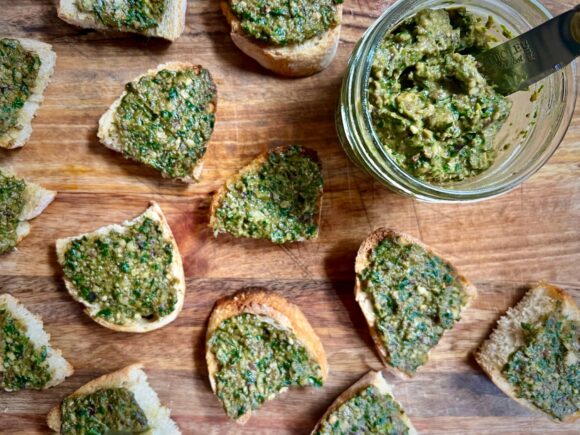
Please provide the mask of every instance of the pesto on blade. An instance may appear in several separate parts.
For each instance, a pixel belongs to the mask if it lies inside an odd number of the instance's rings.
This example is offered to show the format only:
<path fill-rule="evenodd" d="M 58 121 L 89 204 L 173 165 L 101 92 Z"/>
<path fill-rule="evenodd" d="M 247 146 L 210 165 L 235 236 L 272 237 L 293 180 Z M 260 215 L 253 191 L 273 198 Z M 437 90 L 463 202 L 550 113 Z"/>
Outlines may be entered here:
<path fill-rule="evenodd" d="M 322 386 L 321 368 L 311 357 L 293 332 L 283 329 L 268 318 L 246 312 L 224 320 L 212 334 L 208 341 L 209 348 L 217 360 L 219 368 L 215 376 L 216 393 L 229 417 L 237 419 L 249 411 L 259 408 L 266 400 L 271 399 L 278 393 L 292 386 Z"/>
<path fill-rule="evenodd" d="M 0 255 L 13 249 L 16 245 L 18 236 L 17 231 L 25 204 L 25 196 L 26 184 L 24 180 L 5 173 L 0 170 Z"/>
<path fill-rule="evenodd" d="M 155 27 L 159 25 L 165 11 L 166 4 L 166 0 L 118 0 L 114 1 L 92 0 L 76 0 L 76 7 L 81 12 L 93 15 L 98 21 L 108 28 L 120 30 L 129 29 L 139 32 Z"/>

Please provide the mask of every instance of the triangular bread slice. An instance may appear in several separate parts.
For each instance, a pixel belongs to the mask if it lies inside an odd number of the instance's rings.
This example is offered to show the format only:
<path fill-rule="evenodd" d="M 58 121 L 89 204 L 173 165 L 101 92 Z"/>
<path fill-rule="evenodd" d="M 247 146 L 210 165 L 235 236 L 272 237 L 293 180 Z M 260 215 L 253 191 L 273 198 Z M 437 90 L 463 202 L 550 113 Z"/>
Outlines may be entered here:
<path fill-rule="evenodd" d="M 301 43 L 284 46 L 273 46 L 256 41 L 245 35 L 240 22 L 232 11 L 227 0 L 221 0 L 221 8 L 231 27 L 230 35 L 235 45 L 243 52 L 254 59 L 265 68 L 285 77 L 302 77 L 312 75 L 323 70 L 329 66 L 336 54 L 340 37 L 340 33 L 342 14 L 342 5 L 337 5 L 337 20 L 339 24 L 329 29 L 324 33 Z"/>
<path fill-rule="evenodd" d="M 217 301 L 211 314 L 206 335 L 206 358 L 210 383 L 213 392 L 217 394 L 215 377 L 219 371 L 219 364 L 208 343 L 216 329 L 227 319 L 245 313 L 257 315 L 270 319 L 278 327 L 292 332 L 297 338 L 320 368 L 320 375 L 323 383 L 328 376 L 328 365 L 326 355 L 320 339 L 300 309 L 281 296 L 260 288 L 241 290 L 232 296 L 222 298 Z M 250 418 L 253 411 L 249 410 L 234 421 L 243 426 Z M 287 390 L 283 389 L 279 394 Z"/>
<path fill-rule="evenodd" d="M 20 110 L 17 122 L 20 128 L 10 130 L 7 134 L 0 136 L 0 147 L 10 149 L 21 147 L 27 142 L 31 135 L 32 131 L 32 121 L 36 113 L 44 99 L 44 92 L 49 83 L 53 73 L 56 60 L 56 54 L 53 50 L 51 45 L 46 43 L 31 39 L 21 38 L 6 38 L 18 40 L 24 49 L 37 54 L 41 62 L 34 88 L 32 90 L 31 94 Z M 6 37 L 0 37 L 1 40 Z"/>
<path fill-rule="evenodd" d="M 41 318 L 28 310 L 14 297 L 6 293 L 0 296 L 0 309 L 6 309 L 11 316 L 23 326 L 24 330 L 22 331 L 34 346 L 35 350 L 40 351 L 44 345 L 46 348 L 46 362 L 48 371 L 51 373 L 51 379 L 41 389 L 46 389 L 62 383 L 65 379 L 73 374 L 73 367 L 62 355 L 61 351 L 55 348 L 50 345 L 50 335 L 44 330 L 44 326 Z M 0 378 L 2 372 L 6 371 L 4 365 L 0 363 Z M 2 347 L 0 343 L 0 360 L 3 360 Z M 3 340 L 0 335 L 0 342 Z"/>
<path fill-rule="evenodd" d="M 374 386 L 379 394 L 390 397 L 400 408 L 401 414 L 397 417 L 408 427 L 408 435 L 416 435 L 417 433 L 413 425 L 404 411 L 401 405 L 394 399 L 392 386 L 388 384 L 380 372 L 370 371 L 337 397 L 318 422 L 310 435 L 316 435 L 321 428 L 322 423 L 328 419 L 333 412 L 370 386 Z"/>
<path fill-rule="evenodd" d="M 65 261 L 65 254 L 71 242 L 85 237 L 89 238 L 97 238 L 101 236 L 106 236 L 111 233 L 123 233 L 130 227 L 144 218 L 148 218 L 159 224 L 163 240 L 171 244 L 173 252 L 171 264 L 169 268 L 169 274 L 176 282 L 175 289 L 177 300 L 173 310 L 170 314 L 152 321 L 140 316 L 135 319 L 128 320 L 123 324 L 113 323 L 98 315 L 102 305 L 96 302 L 91 303 L 82 298 L 79 294 L 79 289 L 64 275 L 65 286 L 73 298 L 85 306 L 85 313 L 99 324 L 115 331 L 144 333 L 161 328 L 175 320 L 181 311 L 183 306 L 185 293 L 185 281 L 182 261 L 177 245 L 170 228 L 162 211 L 157 203 L 152 202 L 148 209 L 142 214 L 131 220 L 126 221 L 121 224 L 115 224 L 103 227 L 91 233 L 86 233 L 78 236 L 59 239 L 56 242 L 57 258 L 62 267 Z"/>
<path fill-rule="evenodd" d="M 124 368 L 102 376 L 91 381 L 84 385 L 67 397 L 71 397 L 88 395 L 100 390 L 105 389 L 124 388 L 132 392 L 137 403 L 144 412 L 146 416 L 151 429 L 146 432 L 147 435 L 175 435 L 182 434 L 175 422 L 171 419 L 170 415 L 171 411 L 162 405 L 157 394 L 147 382 L 147 376 L 143 370 L 143 364 L 133 364 Z M 61 406 L 57 405 L 49 413 L 47 419 L 47 424 L 52 430 L 60 433 L 62 421 Z"/>
<path fill-rule="evenodd" d="M 412 375 L 394 367 L 390 363 L 390 356 L 388 351 L 385 347 L 377 331 L 376 320 L 372 302 L 364 290 L 363 283 L 359 277 L 369 264 L 369 257 L 373 250 L 380 242 L 386 238 L 398 238 L 405 243 L 416 244 L 429 254 L 439 257 L 449 266 L 455 278 L 461 285 L 467 300 L 463 310 L 476 298 L 477 291 L 474 285 L 462 275 L 457 270 L 454 266 L 431 248 L 420 241 L 406 234 L 389 228 L 381 227 L 372 232 L 362 243 L 357 254 L 355 262 L 356 281 L 355 284 L 355 299 L 359 304 L 368 324 L 371 335 L 374 341 L 380 357 L 386 368 L 394 374 L 404 379 L 409 379 Z"/>
<path fill-rule="evenodd" d="M 166 0 L 166 8 L 164 13 L 158 26 L 146 29 L 142 33 L 127 27 L 119 29 L 111 29 L 98 20 L 94 14 L 90 14 L 80 11 L 76 5 L 77 0 L 60 0 L 57 9 L 57 14 L 60 19 L 70 24 L 84 28 L 93 29 L 101 31 L 118 31 L 142 34 L 146 36 L 157 37 L 172 41 L 176 40 L 183 32 L 185 28 L 185 20 L 186 16 L 187 0 Z"/>
<path fill-rule="evenodd" d="M 114 122 L 116 112 L 127 92 L 125 90 L 121 95 L 100 118 L 99 123 L 98 136 L 102 144 L 111 149 L 118 152 L 123 153 L 123 146 L 120 141 L 115 127 Z M 149 76 L 154 76 L 159 72 L 164 70 L 173 71 L 178 71 L 190 69 L 199 75 L 202 70 L 202 66 L 183 62 L 169 62 L 158 66 L 135 78 L 132 82 L 138 82 L 142 77 Z M 202 156 L 191 170 L 190 174 L 184 177 L 178 177 L 174 179 L 189 183 L 199 181 L 203 167 L 204 157 Z M 217 109 L 217 89 L 216 91 L 215 98 L 208 106 L 208 113 L 215 113 Z M 125 157 L 138 161 L 130 156 L 125 155 Z"/>
<path fill-rule="evenodd" d="M 20 222 L 16 229 L 16 243 L 18 243 L 30 233 L 30 225 L 28 221 L 33 219 L 40 215 L 53 200 L 55 199 L 57 192 L 46 189 L 35 183 L 30 182 L 15 175 L 10 170 L 0 167 L 0 176 L 15 177 L 24 181 L 26 185 L 24 192 L 24 207 L 20 216 Z"/>
<path fill-rule="evenodd" d="M 482 345 L 475 355 L 477 362 L 498 388 L 511 398 L 526 408 L 540 412 L 558 423 L 559 420 L 535 406 L 532 402 L 518 396 L 515 389 L 506 379 L 502 373 L 503 368 L 512 354 L 524 343 L 522 323 L 534 324 L 547 314 L 553 312 L 556 302 L 561 302 L 561 309 L 563 314 L 580 326 L 580 312 L 573 297 L 562 289 L 553 285 L 541 281 L 537 286 L 529 290 L 519 303 L 498 320 L 496 327 L 489 337 Z M 569 416 L 563 421 L 568 422 L 580 420 L 580 410 Z"/>

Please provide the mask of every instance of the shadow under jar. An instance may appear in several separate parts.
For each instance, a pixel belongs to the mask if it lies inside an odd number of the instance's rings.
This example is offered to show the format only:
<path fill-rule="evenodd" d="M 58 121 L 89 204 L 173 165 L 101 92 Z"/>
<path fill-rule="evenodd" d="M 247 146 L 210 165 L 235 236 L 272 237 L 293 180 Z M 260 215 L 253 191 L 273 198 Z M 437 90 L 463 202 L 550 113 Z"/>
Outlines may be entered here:
<path fill-rule="evenodd" d="M 401 194 L 428 202 L 471 202 L 492 198 L 515 188 L 541 168 L 555 151 L 563 139 L 572 117 L 576 99 L 576 72 L 574 63 L 533 86 L 527 91 L 518 92 L 508 97 L 512 102 L 512 108 L 509 116 L 495 137 L 493 144 L 497 152 L 493 165 L 478 175 L 458 181 L 437 184 L 427 182 L 412 175 L 396 164 L 376 133 L 369 109 L 369 79 L 376 50 L 386 35 L 404 20 L 427 8 L 431 9 L 465 7 L 468 11 L 485 19 L 492 16 L 496 25 L 490 30 L 500 42 L 506 40 L 506 30 L 517 36 L 553 17 L 541 3 L 533 0 L 512 0 L 508 3 L 495 0 L 466 0 L 455 2 L 436 0 L 399 0 L 384 12 L 367 30 L 352 53 L 342 85 L 340 103 L 335 117 L 338 135 L 344 149 L 353 162 L 362 168 L 382 184 Z"/>

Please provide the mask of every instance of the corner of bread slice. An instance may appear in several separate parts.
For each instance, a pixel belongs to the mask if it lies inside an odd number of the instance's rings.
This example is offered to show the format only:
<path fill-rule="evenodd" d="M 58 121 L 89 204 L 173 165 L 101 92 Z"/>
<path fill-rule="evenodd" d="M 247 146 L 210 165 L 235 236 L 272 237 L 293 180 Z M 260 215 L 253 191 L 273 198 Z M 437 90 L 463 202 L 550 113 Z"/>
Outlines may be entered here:
<path fill-rule="evenodd" d="M 143 364 L 137 363 L 108 374 L 99 377 L 89 382 L 78 389 L 68 397 L 72 397 L 88 395 L 103 389 L 120 388 L 124 388 L 132 392 L 138 405 L 139 405 L 147 417 L 151 430 L 151 435 L 177 435 L 181 433 L 175 422 L 170 417 L 171 411 L 162 405 L 157 394 L 151 387 L 147 381 L 147 376 L 143 369 Z M 62 421 L 61 408 L 59 404 L 49 412 L 47 419 L 48 426 L 55 431 L 60 432 Z"/>
<path fill-rule="evenodd" d="M 46 389 L 62 383 L 65 379 L 73 374 L 74 370 L 71 364 L 62 356 L 62 352 L 58 349 L 54 348 L 50 345 L 50 336 L 44 329 L 44 325 L 42 319 L 38 316 L 30 312 L 19 300 L 7 293 L 0 295 L 0 307 L 4 307 L 15 319 L 25 327 L 25 334 L 32 343 L 35 349 L 39 350 L 45 345 L 47 352 L 46 362 L 48 365 L 48 369 L 51 374 L 51 378 L 43 388 Z M 0 372 L 4 371 L 3 367 L 0 363 Z"/>
<path fill-rule="evenodd" d="M 80 298 L 78 290 L 71 281 L 64 277 L 65 286 L 73 298 L 85 306 L 85 313 L 91 317 L 97 323 L 107 328 L 121 332 L 146 333 L 161 328 L 174 321 L 182 310 L 185 296 L 185 280 L 182 261 L 177 244 L 167 221 L 159 205 L 155 202 L 151 202 L 149 207 L 140 215 L 121 224 L 114 224 L 100 228 L 95 231 L 75 236 L 56 240 L 57 257 L 59 264 L 63 265 L 65 261 L 65 254 L 71 242 L 84 237 L 106 236 L 112 232 L 123 233 L 129 227 L 142 218 L 147 217 L 160 224 L 163 239 L 171 243 L 174 253 L 170 270 L 170 275 L 176 279 L 177 302 L 174 310 L 166 316 L 154 321 L 149 321 L 142 318 L 133 320 L 123 325 L 116 324 L 108 321 L 97 315 L 100 310 L 100 306 L 94 303 L 90 303 Z"/>
<path fill-rule="evenodd" d="M 537 322 L 544 316 L 554 310 L 557 302 L 560 301 L 562 305 L 562 312 L 575 322 L 580 322 L 580 312 L 572 296 L 560 288 L 545 282 L 541 282 L 528 291 L 518 304 L 508 310 L 506 314 L 497 321 L 497 325 L 489 337 L 475 354 L 476 361 L 497 387 L 508 396 L 526 408 L 542 413 L 557 422 L 561 421 L 544 412 L 526 399 L 517 397 L 517 393 L 510 383 L 506 380 L 502 373 L 503 368 L 513 353 L 524 344 L 524 336 L 521 324 Z M 574 421 L 580 419 L 580 410 L 567 417 L 564 422 Z"/>
<path fill-rule="evenodd" d="M 381 395 L 389 395 L 398 404 L 402 411 L 401 418 L 409 430 L 409 435 L 416 435 L 417 433 L 412 423 L 404 411 L 402 406 L 395 399 L 392 387 L 384 378 L 381 372 L 373 371 L 371 370 L 337 397 L 328 408 L 324 414 L 319 420 L 310 435 L 315 435 L 320 428 L 321 424 L 337 409 L 342 405 L 370 386 L 374 386 Z"/>
<path fill-rule="evenodd" d="M 32 130 L 32 121 L 36 113 L 44 99 L 44 92 L 49 83 L 54 71 L 54 67 L 56 62 L 56 54 L 53 50 L 51 45 L 46 43 L 31 39 L 21 38 L 13 38 L 20 42 L 20 43 L 25 50 L 36 53 L 40 59 L 41 63 L 35 83 L 30 96 L 25 102 L 18 115 L 17 124 L 21 127 L 10 130 L 4 135 L 0 136 L 0 148 L 12 149 L 24 146 L 30 137 Z"/>
<path fill-rule="evenodd" d="M 376 318 L 371 300 L 363 289 L 363 284 L 359 277 L 360 275 L 369 264 L 370 255 L 373 249 L 383 240 L 387 238 L 399 238 L 409 243 L 416 244 L 432 255 L 435 255 L 444 260 L 446 264 L 450 267 L 455 277 L 462 284 L 462 289 L 467 297 L 467 302 L 461 311 L 465 310 L 477 295 L 476 287 L 465 277 L 459 273 L 455 266 L 448 261 L 441 255 L 419 240 L 409 235 L 387 227 L 380 227 L 371 233 L 362 243 L 358 251 L 355 263 L 355 271 L 356 275 L 355 284 L 355 299 L 358 303 L 368 324 L 370 333 L 378 352 L 380 358 L 387 370 L 402 379 L 410 379 L 412 375 L 404 372 L 390 365 L 390 356 L 388 351 L 385 347 L 377 331 L 376 324 Z"/>
<path fill-rule="evenodd" d="M 232 12 L 227 0 L 221 0 L 221 8 L 231 27 L 230 35 L 235 45 L 243 52 L 254 59 L 265 68 L 279 75 L 289 77 L 302 77 L 312 75 L 321 71 L 329 66 L 336 54 L 340 38 L 340 33 L 342 14 L 342 5 L 337 5 L 337 12 L 338 24 L 320 35 L 300 43 L 286 46 L 272 46 L 258 42 L 245 35 L 241 27 L 241 23 Z"/>
<path fill-rule="evenodd" d="M 216 393 L 215 377 L 219 369 L 218 361 L 210 349 L 208 343 L 213 333 L 226 319 L 245 313 L 253 314 L 270 318 L 283 328 L 294 333 L 304 347 L 320 367 L 320 371 L 323 382 L 327 379 L 329 370 L 326 354 L 319 338 L 301 310 L 296 305 L 291 303 L 283 297 L 262 288 L 253 288 L 240 291 L 231 296 L 223 297 L 217 301 L 211 314 L 206 335 L 206 359 L 211 387 L 214 393 Z M 251 417 L 252 411 L 250 410 L 235 421 L 239 424 L 244 425 Z"/>

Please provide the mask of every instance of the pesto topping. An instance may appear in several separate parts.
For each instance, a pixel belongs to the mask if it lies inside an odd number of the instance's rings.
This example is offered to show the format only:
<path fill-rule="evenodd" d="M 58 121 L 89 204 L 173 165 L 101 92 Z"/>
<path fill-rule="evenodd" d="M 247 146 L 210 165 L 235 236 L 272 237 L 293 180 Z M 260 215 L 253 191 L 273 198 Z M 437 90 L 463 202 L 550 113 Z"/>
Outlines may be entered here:
<path fill-rule="evenodd" d="M 100 435 L 123 434 L 141 434 L 149 430 L 148 420 L 143 410 L 136 401 L 133 393 L 125 388 L 112 388 L 99 390 L 87 395 L 79 396 L 70 396 L 64 399 L 61 405 L 62 418 L 61 431 L 62 435 Z"/>
<path fill-rule="evenodd" d="M 511 385 L 515 388 L 517 396 L 532 402 L 535 406 L 557 419 L 562 420 L 580 410 L 580 325 L 561 313 L 559 303 L 558 308 L 553 312 L 534 324 L 528 323 L 521 323 L 525 343 L 511 355 L 503 368 L 503 374 Z"/>
<path fill-rule="evenodd" d="M 362 289 L 370 299 L 376 319 L 375 326 L 378 334 L 389 355 L 390 365 L 412 376 L 418 368 L 427 361 L 429 350 L 437 344 L 445 331 L 452 328 L 460 318 L 461 311 L 467 303 L 467 295 L 451 266 L 439 257 L 429 253 L 418 244 L 408 242 L 397 236 L 389 236 L 381 241 L 372 251 L 369 256 L 369 264 L 358 277 L 362 285 Z"/>
<path fill-rule="evenodd" d="M 403 411 L 390 394 L 381 394 L 376 387 L 371 385 L 360 392 L 334 410 L 321 424 L 315 435 L 339 435 L 362 434 L 405 435 L 409 433 L 409 428 L 402 419 Z"/>
<path fill-rule="evenodd" d="M 494 139 L 510 113 L 511 101 L 496 92 L 479 71 L 474 55 L 491 47 L 493 37 L 488 30 L 494 23 L 490 20 L 486 22 L 461 8 L 452 9 L 422 10 L 386 35 L 377 49 L 369 80 L 369 109 L 376 135 L 396 164 L 413 176 L 428 182 L 439 183 L 458 181 L 478 175 L 492 165 L 502 144 L 494 145 Z"/>
<path fill-rule="evenodd" d="M 17 242 L 17 229 L 20 222 L 25 203 L 25 195 L 26 184 L 24 180 L 4 173 L 0 170 L 0 254 L 6 253 L 15 247 Z"/>
<path fill-rule="evenodd" d="M 226 191 L 219 204 L 212 224 L 215 234 L 227 232 L 237 237 L 264 238 L 276 243 L 283 243 L 311 239 L 317 236 L 318 232 L 317 218 L 319 213 L 319 200 L 322 193 L 323 181 L 320 164 L 317 157 L 312 157 L 313 152 L 296 145 L 271 150 L 265 162 L 255 169 L 243 171 L 240 177 L 227 183 L 225 187 Z"/>
<path fill-rule="evenodd" d="M 145 76 L 126 85 L 126 93 L 115 113 L 114 124 L 124 154 L 161 172 L 163 176 L 175 179 L 192 177 L 192 171 L 205 154 L 206 144 L 214 129 L 217 90 L 207 69 L 198 70 L 190 68 L 178 71 L 162 70 L 152 76 Z"/>
<path fill-rule="evenodd" d="M 229 5 L 233 13 L 238 19 L 245 34 L 251 38 L 269 44 L 280 46 L 291 44 L 298 44 L 322 34 L 340 23 L 337 13 L 337 5 L 342 4 L 344 0 L 229 0 Z"/>
<path fill-rule="evenodd" d="M 122 231 L 114 230 L 105 235 L 93 235 L 83 236 L 70 242 L 64 254 L 63 270 L 65 277 L 73 283 L 83 303 L 88 306 L 99 305 L 100 309 L 96 315 L 110 322 L 122 325 L 133 319 L 143 318 L 151 321 L 155 321 L 169 314 L 174 310 L 177 300 L 176 279 L 172 276 L 171 269 L 174 253 L 172 243 L 164 239 L 160 223 L 142 215 L 133 224 Z"/>
<path fill-rule="evenodd" d="M 292 386 L 322 386 L 320 367 L 310 356 L 293 332 L 283 329 L 272 320 L 263 316 L 245 313 L 224 320 L 214 332 L 208 342 L 209 348 L 217 360 L 219 368 L 215 376 L 216 386 L 216 393 L 229 417 L 237 419 L 249 411 L 257 409 L 267 400 L 274 398 L 276 394 Z"/>
<path fill-rule="evenodd" d="M 26 334 L 26 327 L 8 311 L 4 305 L 0 305 L 0 355 L 2 355 L 3 372 L 0 376 L 2 388 L 9 391 L 15 391 L 23 389 L 42 389 L 52 378 L 47 360 L 48 350 L 45 345 L 37 349 Z"/>
<path fill-rule="evenodd" d="M 18 117 L 22 108 L 27 100 L 32 94 L 41 64 L 41 60 L 36 53 L 26 50 L 19 41 L 12 39 L 0 38 L 0 136 L 7 134 L 10 130 L 15 129 L 19 130 L 23 127 L 18 124 Z"/>
<path fill-rule="evenodd" d="M 105 26 L 112 29 L 121 30 L 129 29 L 138 32 L 142 32 L 148 29 L 158 26 L 162 19 L 165 9 L 166 0 L 76 0 L 76 6 L 80 12 L 94 15 L 97 20 Z"/>

